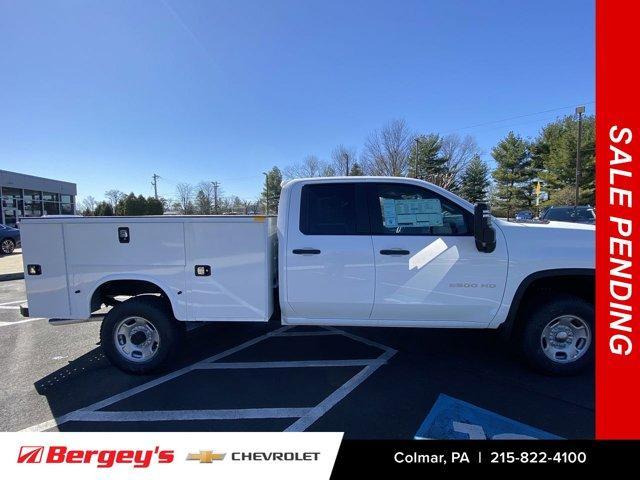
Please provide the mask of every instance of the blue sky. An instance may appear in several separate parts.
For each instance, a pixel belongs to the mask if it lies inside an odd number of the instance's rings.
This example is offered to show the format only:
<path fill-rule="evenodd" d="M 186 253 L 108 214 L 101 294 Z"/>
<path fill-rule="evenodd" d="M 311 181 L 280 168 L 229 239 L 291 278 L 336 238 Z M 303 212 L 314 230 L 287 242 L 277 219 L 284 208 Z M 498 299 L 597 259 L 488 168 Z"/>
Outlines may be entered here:
<path fill-rule="evenodd" d="M 360 149 L 369 132 L 396 118 L 404 118 L 413 131 L 474 134 L 489 161 L 491 147 L 511 129 L 525 136 L 534 136 L 542 125 L 560 115 L 571 113 L 575 104 L 587 103 L 587 113 L 594 113 L 594 5 L 590 0 L 472 1 L 332 1 L 100 0 L 28 1 L 0 0 L 0 168 L 77 182 L 80 199 L 89 194 L 101 200 L 105 190 L 112 188 L 151 195 L 151 174 L 160 174 L 159 192 L 170 197 L 179 181 L 218 180 L 226 193 L 254 199 L 261 189 L 261 172 L 275 165 L 283 167 L 313 154 L 327 160 L 333 147 L 340 143 Z"/>

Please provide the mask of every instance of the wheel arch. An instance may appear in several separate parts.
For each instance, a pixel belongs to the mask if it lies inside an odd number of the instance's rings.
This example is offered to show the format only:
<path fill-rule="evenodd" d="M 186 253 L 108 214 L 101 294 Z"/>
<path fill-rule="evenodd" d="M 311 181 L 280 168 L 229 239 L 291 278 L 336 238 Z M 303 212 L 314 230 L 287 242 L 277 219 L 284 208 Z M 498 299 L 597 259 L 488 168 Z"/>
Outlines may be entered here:
<path fill-rule="evenodd" d="M 518 328 L 522 324 L 521 315 L 533 302 L 537 298 L 552 291 L 574 294 L 594 303 L 595 299 L 595 268 L 568 268 L 566 269 L 552 269 L 535 272 L 529 275 L 522 280 L 515 293 L 506 318 L 500 328 L 505 335 L 509 336 L 516 332 Z"/>
<path fill-rule="evenodd" d="M 142 295 L 157 295 L 164 300 L 174 317 L 176 317 L 177 310 L 169 288 L 161 282 L 142 276 L 132 276 L 112 276 L 106 277 L 97 282 L 89 297 L 89 307 L 91 312 L 94 312 L 100 308 L 102 304 L 110 304 L 106 300 L 119 295 L 135 297 Z M 183 293 L 180 291 L 176 291 L 178 295 Z"/>

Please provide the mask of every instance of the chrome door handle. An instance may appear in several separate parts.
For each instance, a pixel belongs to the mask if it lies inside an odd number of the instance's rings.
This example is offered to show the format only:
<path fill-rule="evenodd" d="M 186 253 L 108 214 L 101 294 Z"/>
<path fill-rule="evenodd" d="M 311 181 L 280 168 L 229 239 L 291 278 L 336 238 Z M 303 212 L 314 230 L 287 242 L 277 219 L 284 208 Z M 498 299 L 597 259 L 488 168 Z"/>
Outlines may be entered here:
<path fill-rule="evenodd" d="M 410 251 L 409 250 L 401 249 L 382 249 L 384 250 L 380 250 L 380 254 L 383 255 L 390 255 L 394 256 L 409 255 Z"/>
<path fill-rule="evenodd" d="M 307 248 L 305 249 L 294 249 L 291 253 L 298 255 L 316 255 L 321 253 L 322 252 L 318 249 Z"/>

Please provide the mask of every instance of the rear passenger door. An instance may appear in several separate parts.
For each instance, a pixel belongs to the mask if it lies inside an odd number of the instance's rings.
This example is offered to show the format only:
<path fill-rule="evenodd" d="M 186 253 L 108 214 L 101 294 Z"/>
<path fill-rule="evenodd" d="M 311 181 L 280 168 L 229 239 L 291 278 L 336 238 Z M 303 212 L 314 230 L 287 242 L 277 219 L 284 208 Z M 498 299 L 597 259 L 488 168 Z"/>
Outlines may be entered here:
<path fill-rule="evenodd" d="M 375 275 L 373 249 L 370 233 L 364 183 L 332 182 L 303 184 L 299 193 L 300 202 L 293 202 L 289 215 L 286 251 L 286 300 L 292 312 L 289 317 L 304 319 L 341 319 L 364 320 L 369 318 L 373 304 Z"/>

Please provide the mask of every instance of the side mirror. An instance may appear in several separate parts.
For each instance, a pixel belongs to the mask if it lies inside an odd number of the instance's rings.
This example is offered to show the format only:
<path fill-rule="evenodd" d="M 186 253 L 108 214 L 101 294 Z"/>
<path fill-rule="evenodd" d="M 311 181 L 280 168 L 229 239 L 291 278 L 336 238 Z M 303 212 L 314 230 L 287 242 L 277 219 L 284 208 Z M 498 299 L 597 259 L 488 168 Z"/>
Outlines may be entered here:
<path fill-rule="evenodd" d="M 479 251 L 489 253 L 493 252 L 496 246 L 496 239 L 495 230 L 492 224 L 490 212 L 487 205 L 483 203 L 479 203 L 475 205 L 474 212 L 474 231 L 476 246 Z"/>

